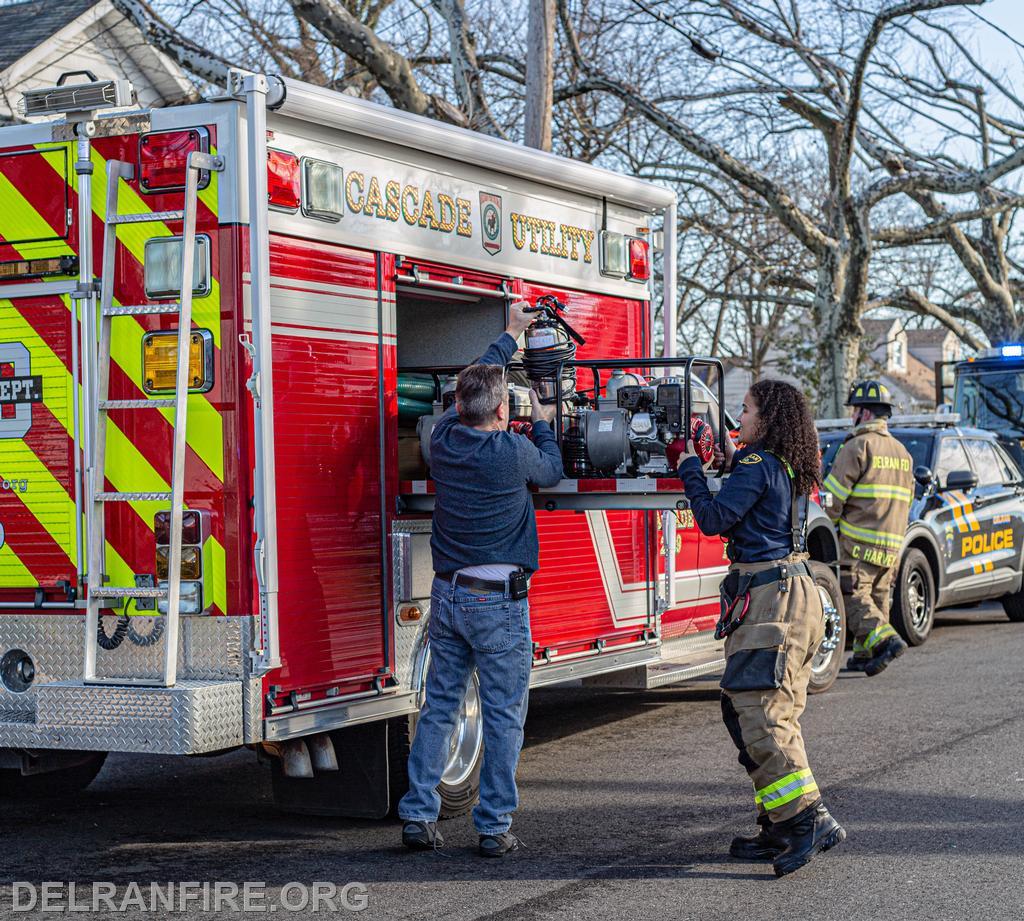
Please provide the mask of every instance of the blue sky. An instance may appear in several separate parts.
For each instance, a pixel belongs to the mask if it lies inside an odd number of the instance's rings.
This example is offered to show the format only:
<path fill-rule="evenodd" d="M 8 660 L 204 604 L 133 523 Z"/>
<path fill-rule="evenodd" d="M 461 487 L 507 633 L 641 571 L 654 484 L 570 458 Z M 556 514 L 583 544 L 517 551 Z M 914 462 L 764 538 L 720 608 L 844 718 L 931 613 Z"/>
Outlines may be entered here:
<path fill-rule="evenodd" d="M 978 8 L 978 12 L 1013 36 L 1024 44 L 1024 0 L 993 0 Z M 1017 48 L 1010 42 L 1000 36 L 994 36 L 991 53 L 999 58 L 1008 69 L 1007 76 L 1015 88 L 1020 88 L 1024 82 L 1024 50 Z"/>

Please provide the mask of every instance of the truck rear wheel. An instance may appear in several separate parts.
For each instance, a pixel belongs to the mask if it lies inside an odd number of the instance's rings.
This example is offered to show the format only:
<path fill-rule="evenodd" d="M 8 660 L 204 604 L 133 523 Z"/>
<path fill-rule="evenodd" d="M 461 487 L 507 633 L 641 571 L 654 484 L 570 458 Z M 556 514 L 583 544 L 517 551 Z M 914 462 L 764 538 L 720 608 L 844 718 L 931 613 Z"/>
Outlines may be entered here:
<path fill-rule="evenodd" d="M 812 661 L 811 676 L 808 685 L 808 694 L 820 694 L 828 690 L 835 682 L 841 667 L 846 635 L 846 621 L 842 595 L 839 583 L 834 573 L 826 564 L 813 561 L 809 563 L 824 611 L 825 636 Z"/>
<path fill-rule="evenodd" d="M 478 800 L 483 749 L 483 727 L 478 678 L 475 671 L 457 720 L 441 782 L 436 789 L 441 798 L 440 819 L 452 818 L 469 812 Z M 418 720 L 418 713 L 389 720 L 389 759 L 390 797 L 392 812 L 397 815 L 398 802 L 408 789 L 408 759 Z M 429 662 L 429 654 L 423 657 L 423 679 Z"/>
<path fill-rule="evenodd" d="M 74 794 L 86 788 L 98 775 L 104 764 L 108 752 L 67 752 L 68 760 L 72 762 L 69 766 L 26 775 L 17 768 L 0 768 L 0 799 L 8 800 L 19 799 L 56 799 Z"/>
<path fill-rule="evenodd" d="M 936 597 L 935 580 L 927 558 L 921 550 L 912 547 L 905 554 L 899 568 L 891 612 L 891 624 L 912 647 L 920 645 L 928 638 L 934 622 Z"/>

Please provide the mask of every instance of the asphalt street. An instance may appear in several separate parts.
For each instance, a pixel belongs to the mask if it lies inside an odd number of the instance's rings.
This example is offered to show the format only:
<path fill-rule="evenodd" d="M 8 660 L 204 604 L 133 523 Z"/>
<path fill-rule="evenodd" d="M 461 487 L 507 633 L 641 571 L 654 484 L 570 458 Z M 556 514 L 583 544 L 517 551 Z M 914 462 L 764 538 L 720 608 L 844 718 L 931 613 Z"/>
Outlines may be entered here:
<path fill-rule="evenodd" d="M 565 689 L 534 692 L 520 774 L 522 806 L 515 827 L 527 850 L 502 861 L 482 861 L 468 816 L 443 824 L 449 846 L 439 853 L 411 854 L 400 848 L 398 824 L 303 818 L 276 813 L 270 798 L 269 775 L 250 752 L 193 760 L 114 755 L 90 789 L 68 804 L 5 803 L 0 911 L 11 914 L 11 882 L 91 881 L 262 881 L 274 892 L 289 882 L 365 883 L 369 905 L 358 917 L 397 919 L 726 919 L 909 919 L 1019 921 L 1024 909 L 1024 624 L 1010 624 L 997 606 L 943 613 L 931 638 L 875 679 L 844 675 L 829 693 L 812 699 L 803 722 L 812 768 L 830 808 L 850 833 L 848 841 L 792 876 L 776 881 L 769 865 L 735 862 L 726 855 L 729 839 L 752 826 L 752 791 L 720 720 L 717 689 L 712 681 L 642 693 Z"/>

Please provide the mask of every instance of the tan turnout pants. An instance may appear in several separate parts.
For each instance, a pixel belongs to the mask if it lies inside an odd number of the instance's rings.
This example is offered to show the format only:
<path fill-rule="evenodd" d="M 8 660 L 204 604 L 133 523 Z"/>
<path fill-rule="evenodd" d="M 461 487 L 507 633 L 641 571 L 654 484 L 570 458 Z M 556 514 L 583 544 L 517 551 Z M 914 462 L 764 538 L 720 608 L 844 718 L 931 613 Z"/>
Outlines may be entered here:
<path fill-rule="evenodd" d="M 818 788 L 808 765 L 799 720 L 805 707 L 812 660 L 824 634 L 824 612 L 813 578 L 802 575 L 751 589 L 750 606 L 742 624 L 725 640 L 726 668 L 721 681 L 723 720 L 739 752 L 739 760 L 752 778 L 758 813 L 778 822 L 791 818 L 819 799 Z M 794 554 L 782 561 L 748 564 L 732 563 L 730 572 L 759 573 L 784 563 L 806 562 L 807 554 Z"/>
<path fill-rule="evenodd" d="M 870 658 L 879 642 L 897 634 L 890 624 L 891 585 L 894 571 L 892 567 L 881 567 L 858 560 L 844 560 L 841 564 L 841 585 L 844 596 L 848 625 L 854 636 L 854 656 Z"/>

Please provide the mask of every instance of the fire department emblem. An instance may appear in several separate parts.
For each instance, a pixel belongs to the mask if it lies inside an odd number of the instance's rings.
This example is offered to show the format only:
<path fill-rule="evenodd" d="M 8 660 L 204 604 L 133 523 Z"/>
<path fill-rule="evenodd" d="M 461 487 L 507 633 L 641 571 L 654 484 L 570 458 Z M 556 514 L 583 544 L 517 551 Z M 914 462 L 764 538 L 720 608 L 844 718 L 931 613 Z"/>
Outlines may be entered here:
<path fill-rule="evenodd" d="M 484 249 L 492 255 L 497 254 L 501 249 L 502 200 L 500 196 L 491 193 L 481 192 L 480 197 L 482 236 L 482 244 Z"/>
<path fill-rule="evenodd" d="M 28 349 L 23 343 L 0 343 L 0 438 L 22 438 L 32 426 L 32 405 L 42 401 L 42 376 L 31 374 L 31 357 Z"/>

